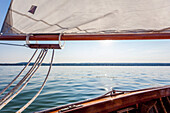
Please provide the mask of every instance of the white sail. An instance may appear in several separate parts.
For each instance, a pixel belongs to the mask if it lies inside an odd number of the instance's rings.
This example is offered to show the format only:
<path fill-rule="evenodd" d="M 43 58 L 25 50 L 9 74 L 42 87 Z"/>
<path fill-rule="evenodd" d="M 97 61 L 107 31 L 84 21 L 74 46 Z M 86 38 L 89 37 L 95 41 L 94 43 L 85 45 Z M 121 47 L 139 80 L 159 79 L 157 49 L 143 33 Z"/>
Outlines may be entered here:
<path fill-rule="evenodd" d="M 29 34 L 30 33 L 59 33 L 63 32 L 68 33 L 111 33 L 127 32 L 150 31 L 158 31 L 163 29 L 167 30 L 170 26 L 170 0 L 13 0 L 8 12 L 6 19 L 3 26 L 2 31 L 4 34 L 19 33 Z"/>

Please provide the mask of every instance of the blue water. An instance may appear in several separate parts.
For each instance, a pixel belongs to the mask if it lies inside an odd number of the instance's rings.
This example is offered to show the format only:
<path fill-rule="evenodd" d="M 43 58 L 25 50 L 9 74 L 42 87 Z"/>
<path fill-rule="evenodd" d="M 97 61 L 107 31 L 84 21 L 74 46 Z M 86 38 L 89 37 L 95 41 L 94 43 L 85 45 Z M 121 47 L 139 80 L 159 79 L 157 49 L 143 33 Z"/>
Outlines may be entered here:
<path fill-rule="evenodd" d="M 117 66 L 109 67 L 105 66 L 95 67 L 82 66 L 78 67 L 76 66 L 72 67 L 70 66 L 66 67 L 62 67 L 54 66 L 51 71 L 49 78 L 43 90 L 38 98 L 24 111 L 25 113 L 43 110 L 49 108 L 63 105 L 92 98 L 99 96 L 113 89 L 122 90 L 133 90 L 138 89 L 158 86 L 169 85 L 170 83 L 170 67 L 156 67 L 152 66 L 148 67 L 141 67 L 137 66 L 129 67 L 123 66 L 115 67 Z M 18 110 L 36 94 L 40 87 L 45 77 L 48 70 L 48 67 L 45 66 L 40 68 L 24 90 L 5 107 L 0 111 L 0 113 L 8 113 L 15 112 Z M 0 66 L 0 91 L 20 72 L 20 70 L 24 67 L 20 66 Z M 17 83 L 16 81 L 12 87 Z"/>

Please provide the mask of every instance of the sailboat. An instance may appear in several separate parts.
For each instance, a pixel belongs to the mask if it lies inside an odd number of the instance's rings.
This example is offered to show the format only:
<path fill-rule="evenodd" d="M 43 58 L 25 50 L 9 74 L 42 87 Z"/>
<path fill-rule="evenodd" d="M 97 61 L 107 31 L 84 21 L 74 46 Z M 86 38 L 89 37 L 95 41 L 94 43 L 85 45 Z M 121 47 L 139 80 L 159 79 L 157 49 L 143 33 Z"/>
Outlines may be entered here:
<path fill-rule="evenodd" d="M 8 92 L 0 101 L 0 107 L 1 109 L 15 97 L 27 84 L 37 70 L 41 65 L 43 60 L 47 53 L 48 49 L 53 49 L 50 67 L 46 78 L 37 94 L 24 106 L 17 112 L 21 112 L 32 103 L 42 90 L 46 82 L 51 69 L 54 53 L 54 49 L 62 49 L 64 46 L 61 41 L 107 40 L 149 40 L 170 39 L 170 1 L 168 0 L 93 0 L 23 0 L 11 0 L 11 2 L 1 31 L 0 38 L 1 41 L 26 41 L 26 44 L 22 45 L 32 49 L 36 49 L 35 52 L 21 72 L 3 90 L 0 94 L 4 93 L 22 73 L 27 67 L 39 48 L 41 50 L 34 64 L 28 72 L 13 89 Z M 108 112 L 119 113 L 127 112 L 132 113 L 136 112 L 139 113 L 166 113 L 170 112 L 170 102 L 169 98 L 170 94 L 170 85 L 165 86 L 131 91 L 118 91 L 114 90 L 102 96 L 90 100 L 46 110 L 38 112 L 79 113 L 81 112 L 86 113 L 104 113 Z M 58 44 L 41 44 L 40 41 L 58 41 Z M 38 41 L 36 44 L 29 41 Z"/>

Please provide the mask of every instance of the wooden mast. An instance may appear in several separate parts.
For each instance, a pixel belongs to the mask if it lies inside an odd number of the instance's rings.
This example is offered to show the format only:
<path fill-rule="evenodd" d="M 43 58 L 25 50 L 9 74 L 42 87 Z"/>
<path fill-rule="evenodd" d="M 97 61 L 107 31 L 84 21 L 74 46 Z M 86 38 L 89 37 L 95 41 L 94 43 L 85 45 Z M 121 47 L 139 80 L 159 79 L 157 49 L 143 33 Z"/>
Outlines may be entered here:
<path fill-rule="evenodd" d="M 91 40 L 153 40 L 166 39 L 170 39 L 170 33 L 147 33 L 147 34 L 145 33 L 141 34 L 143 33 L 138 33 L 136 34 L 86 34 L 88 35 L 80 34 L 66 34 L 62 35 L 61 40 L 70 41 L 74 41 Z M 44 41 L 52 41 L 59 40 L 58 37 L 59 39 L 59 34 L 38 34 L 34 35 L 31 35 L 29 38 L 29 40 L 35 41 L 33 40 Z M 0 35 L 0 40 L 17 41 L 22 41 L 26 40 L 26 35 Z"/>

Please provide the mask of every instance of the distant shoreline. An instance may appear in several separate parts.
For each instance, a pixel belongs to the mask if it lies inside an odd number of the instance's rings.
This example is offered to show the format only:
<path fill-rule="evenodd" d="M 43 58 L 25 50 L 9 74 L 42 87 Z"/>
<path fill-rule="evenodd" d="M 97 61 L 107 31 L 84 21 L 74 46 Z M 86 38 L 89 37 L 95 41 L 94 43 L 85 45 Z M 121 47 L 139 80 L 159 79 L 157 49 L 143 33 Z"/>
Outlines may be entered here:
<path fill-rule="evenodd" d="M 53 66 L 170 66 L 170 63 L 53 63 Z M 23 63 L 0 63 L 0 66 L 24 66 L 28 64 L 25 62 Z M 50 64 L 48 63 L 42 63 L 42 66 L 50 66 Z M 31 62 L 29 66 L 31 66 L 34 64 L 32 63 Z"/>

